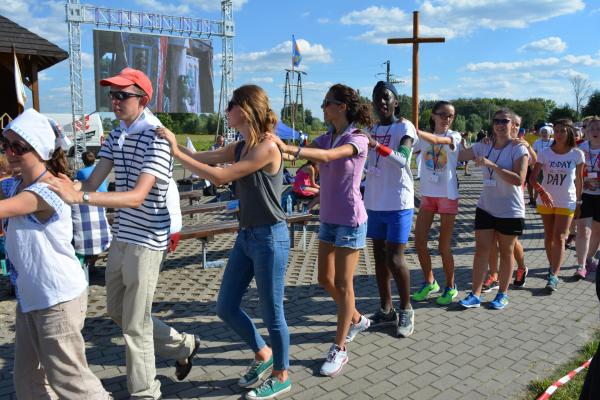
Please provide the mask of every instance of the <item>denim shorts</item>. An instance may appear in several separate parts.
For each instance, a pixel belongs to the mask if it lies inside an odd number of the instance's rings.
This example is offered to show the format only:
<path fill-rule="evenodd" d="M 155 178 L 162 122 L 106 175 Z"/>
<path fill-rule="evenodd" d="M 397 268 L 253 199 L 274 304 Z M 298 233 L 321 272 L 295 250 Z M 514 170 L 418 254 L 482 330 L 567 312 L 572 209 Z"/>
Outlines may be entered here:
<path fill-rule="evenodd" d="M 367 210 L 368 218 L 367 237 L 377 240 L 384 240 L 389 243 L 402 244 L 407 244 L 412 225 L 414 209 L 409 209 L 394 211 L 379 211 Z"/>
<path fill-rule="evenodd" d="M 361 249 L 365 247 L 366 243 L 366 236 L 367 224 L 366 222 L 354 227 L 336 224 L 322 223 L 321 221 L 319 231 L 319 240 L 328 243 L 334 244 L 335 247 L 342 247 L 356 249 Z"/>

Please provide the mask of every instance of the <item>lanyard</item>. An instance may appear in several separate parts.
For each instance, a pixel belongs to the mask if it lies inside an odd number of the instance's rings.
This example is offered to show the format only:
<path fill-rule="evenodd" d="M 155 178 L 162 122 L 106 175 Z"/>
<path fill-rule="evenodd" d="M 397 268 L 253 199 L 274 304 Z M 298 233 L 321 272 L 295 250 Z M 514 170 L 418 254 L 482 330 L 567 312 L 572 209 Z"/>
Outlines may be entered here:
<path fill-rule="evenodd" d="M 393 125 L 393 122 L 388 128 L 384 135 L 383 140 L 383 144 L 387 146 L 389 143 L 387 142 L 391 135 L 389 135 L 390 130 Z M 376 152 L 376 157 L 375 168 L 377 168 L 380 157 L 380 154 Z M 380 125 L 378 124 L 375 129 L 375 135 L 377 138 L 377 130 L 379 129 Z"/>
<path fill-rule="evenodd" d="M 598 159 L 598 158 L 600 155 L 600 149 L 599 151 L 596 155 L 596 157 L 592 159 L 592 153 L 591 144 L 588 140 L 588 156 L 589 154 L 591 172 L 596 172 L 595 169 Z"/>
<path fill-rule="evenodd" d="M 444 145 L 441 145 L 443 144 L 438 145 L 438 152 L 436 153 L 434 144 L 431 144 L 432 154 L 433 154 L 432 159 L 434 166 L 434 173 L 438 168 L 437 169 L 439 157 L 441 155 L 442 149 Z"/>
<path fill-rule="evenodd" d="M 507 148 L 510 143 L 510 140 L 500 151 L 495 161 L 493 161 L 495 165 L 498 161 L 501 155 L 505 148 Z M 492 168 L 488 167 L 487 168 L 491 178 L 488 179 L 492 179 L 493 173 L 494 172 Z M 493 143 L 486 157 L 488 160 L 492 150 L 494 150 Z"/>

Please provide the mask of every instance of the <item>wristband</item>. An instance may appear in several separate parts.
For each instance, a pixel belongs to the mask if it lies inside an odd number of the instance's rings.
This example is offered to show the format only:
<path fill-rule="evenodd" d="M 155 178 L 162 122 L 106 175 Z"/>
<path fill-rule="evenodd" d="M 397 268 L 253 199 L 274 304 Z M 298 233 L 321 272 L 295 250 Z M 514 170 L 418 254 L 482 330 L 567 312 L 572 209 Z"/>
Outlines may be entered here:
<path fill-rule="evenodd" d="M 576 203 L 578 205 L 580 205 L 584 202 L 581 200 L 577 200 Z"/>
<path fill-rule="evenodd" d="M 297 159 L 301 158 L 300 157 L 300 153 L 302 148 L 300 147 L 298 147 L 298 148 L 295 154 L 294 153 L 294 158 Z"/>
<path fill-rule="evenodd" d="M 392 152 L 392 150 L 388 147 L 384 145 L 382 145 L 378 143 L 376 147 L 375 146 L 375 151 L 380 155 L 385 157 L 389 156 Z"/>

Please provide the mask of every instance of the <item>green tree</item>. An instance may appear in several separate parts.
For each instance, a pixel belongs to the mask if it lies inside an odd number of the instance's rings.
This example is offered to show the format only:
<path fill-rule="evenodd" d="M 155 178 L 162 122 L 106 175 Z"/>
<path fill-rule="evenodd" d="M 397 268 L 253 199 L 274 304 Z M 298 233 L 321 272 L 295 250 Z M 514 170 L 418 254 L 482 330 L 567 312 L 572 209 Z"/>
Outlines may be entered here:
<path fill-rule="evenodd" d="M 476 133 L 480 131 L 482 129 L 483 125 L 483 121 L 480 115 L 475 113 L 470 113 L 466 121 L 466 130 L 470 132 L 474 132 Z"/>
<path fill-rule="evenodd" d="M 590 116 L 595 115 L 600 116 L 600 91 L 596 90 L 589 98 L 586 106 L 582 107 L 582 116 Z"/>
<path fill-rule="evenodd" d="M 466 132 L 466 120 L 465 116 L 461 115 L 456 115 L 452 125 L 452 130 L 456 131 L 461 132 L 461 133 Z"/>
<path fill-rule="evenodd" d="M 552 111 L 549 116 L 549 120 L 551 121 L 555 121 L 559 119 L 566 118 L 570 119 L 575 122 L 577 118 L 577 114 L 576 110 L 572 109 L 568 104 L 566 104 L 561 107 L 558 107 L 553 110 Z"/>

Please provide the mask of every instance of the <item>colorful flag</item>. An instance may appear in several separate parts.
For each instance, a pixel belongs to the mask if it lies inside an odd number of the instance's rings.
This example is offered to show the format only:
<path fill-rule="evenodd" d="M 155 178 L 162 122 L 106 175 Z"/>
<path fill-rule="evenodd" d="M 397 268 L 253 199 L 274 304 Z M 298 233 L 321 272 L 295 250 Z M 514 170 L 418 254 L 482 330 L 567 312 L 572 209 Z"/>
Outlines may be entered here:
<path fill-rule="evenodd" d="M 294 35 L 292 35 L 292 63 L 294 67 L 298 67 L 302 59 L 302 55 L 300 53 L 299 47 L 295 39 Z"/>
<path fill-rule="evenodd" d="M 19 65 L 16 54 L 15 48 L 13 46 L 14 66 L 14 78 L 16 90 L 17 101 L 24 109 L 27 98 L 27 95 L 25 90 L 25 86 L 22 81 L 22 77 Z"/>

